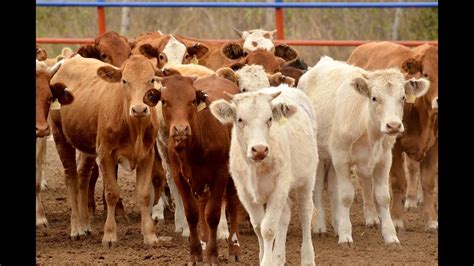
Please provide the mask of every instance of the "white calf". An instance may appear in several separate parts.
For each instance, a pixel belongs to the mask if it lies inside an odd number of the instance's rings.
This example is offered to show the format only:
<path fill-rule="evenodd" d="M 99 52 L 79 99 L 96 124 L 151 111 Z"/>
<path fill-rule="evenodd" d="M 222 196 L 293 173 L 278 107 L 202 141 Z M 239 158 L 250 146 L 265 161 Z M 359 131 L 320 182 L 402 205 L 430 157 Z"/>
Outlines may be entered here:
<path fill-rule="evenodd" d="M 210 107 L 212 113 L 223 124 L 233 124 L 229 163 L 231 175 L 234 181 L 240 200 L 248 213 L 259 242 L 260 252 L 259 256 L 261 265 L 282 265 L 286 262 L 285 249 L 286 235 L 291 216 L 289 192 L 295 190 L 298 201 L 303 238 L 301 249 L 301 265 L 315 265 L 314 249 L 311 238 L 311 220 L 313 208 L 312 195 L 318 158 L 316 140 L 316 123 L 312 114 L 310 102 L 306 95 L 300 91 L 284 85 L 274 88 L 270 88 L 258 91 L 234 95 L 231 102 L 220 100 L 213 102 Z"/>
<path fill-rule="evenodd" d="M 358 176 L 362 182 L 373 182 L 378 214 L 373 217 L 366 217 L 366 221 L 373 222 L 380 217 L 382 224 L 382 234 L 386 244 L 400 244 L 389 211 L 390 198 L 388 182 L 392 158 L 391 150 L 395 142 L 396 136 L 405 130 L 402 123 L 403 107 L 406 95 L 418 97 L 426 93 L 430 83 L 425 79 L 405 81 L 402 73 L 396 69 L 377 70 L 372 72 L 334 60 L 329 57 L 323 57 L 314 67 L 303 75 L 298 86 L 310 96 L 318 122 L 318 147 L 320 159 L 315 192 L 315 203 L 321 214 L 315 231 L 325 232 L 324 216 L 324 208 L 322 199 L 323 181 L 325 174 L 328 179 L 328 189 L 331 195 L 331 205 L 333 216 L 333 226 L 339 237 L 339 243 L 351 245 L 353 241 L 349 210 L 354 198 L 353 177 Z"/>

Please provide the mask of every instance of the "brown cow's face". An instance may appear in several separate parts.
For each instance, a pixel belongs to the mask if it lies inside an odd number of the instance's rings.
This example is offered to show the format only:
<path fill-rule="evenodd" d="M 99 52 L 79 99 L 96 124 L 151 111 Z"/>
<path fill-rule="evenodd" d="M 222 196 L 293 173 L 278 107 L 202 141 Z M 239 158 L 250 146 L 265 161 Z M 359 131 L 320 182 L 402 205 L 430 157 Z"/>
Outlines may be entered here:
<path fill-rule="evenodd" d="M 72 94 L 68 91 L 64 89 L 66 89 L 65 85 L 60 83 L 50 86 L 50 81 L 52 76 L 59 68 L 62 64 L 57 64 L 50 68 L 39 70 L 36 71 L 36 137 L 42 137 L 46 136 L 50 134 L 47 118 L 52 100 L 58 99 L 61 104 L 65 105 L 71 103 L 74 99 Z"/>
<path fill-rule="evenodd" d="M 149 117 L 151 111 L 149 107 L 155 106 L 158 102 L 160 97 L 160 92 L 153 87 L 158 78 L 157 73 L 151 62 L 141 55 L 135 55 L 126 60 L 121 69 L 110 66 L 104 66 L 98 69 L 97 75 L 108 82 L 116 83 L 120 83 L 122 91 L 125 95 L 125 98 L 130 117 L 138 119 Z"/>
<path fill-rule="evenodd" d="M 181 150 L 187 146 L 191 139 L 192 133 L 191 129 L 194 123 L 196 123 L 198 110 L 197 107 L 201 102 L 205 102 L 207 95 L 200 90 L 196 90 L 193 85 L 194 78 L 186 77 L 176 75 L 163 78 L 161 81 L 162 86 L 161 93 L 162 109 L 164 121 L 170 137 L 169 142 L 175 150 Z"/>
<path fill-rule="evenodd" d="M 231 66 L 232 69 L 236 70 L 245 65 L 260 65 L 264 68 L 266 73 L 274 74 L 274 73 L 278 72 L 280 68 L 285 62 L 284 60 L 276 56 L 271 52 L 261 49 L 254 51 L 249 53 L 237 63 Z"/>
<path fill-rule="evenodd" d="M 124 63 L 131 54 L 131 48 L 127 38 L 124 37 L 115 32 L 107 32 L 101 36 L 97 37 L 93 45 L 86 45 L 79 48 L 78 52 L 82 57 L 95 58 L 109 64 L 119 67 Z"/>

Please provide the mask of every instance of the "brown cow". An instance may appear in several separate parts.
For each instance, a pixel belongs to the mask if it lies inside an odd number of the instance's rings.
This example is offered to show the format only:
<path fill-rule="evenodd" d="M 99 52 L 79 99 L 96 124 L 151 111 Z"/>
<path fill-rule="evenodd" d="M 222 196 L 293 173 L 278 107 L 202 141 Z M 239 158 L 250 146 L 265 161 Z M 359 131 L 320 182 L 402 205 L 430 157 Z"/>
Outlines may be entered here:
<path fill-rule="evenodd" d="M 214 100 L 224 98 L 228 99 L 224 92 L 235 94 L 240 91 L 234 83 L 214 75 L 209 77 L 199 79 L 193 82 L 193 78 L 175 75 L 161 79 L 162 88 L 161 93 L 162 110 L 164 119 L 163 130 L 169 132 L 167 147 L 171 170 L 175 182 L 183 201 L 186 218 L 190 229 L 190 243 L 191 263 L 203 261 L 202 249 L 197 229 L 200 218 L 199 212 L 203 213 L 209 232 L 208 238 L 204 239 L 206 243 L 206 261 L 212 263 L 218 263 L 218 251 L 216 239 L 223 197 L 229 179 L 228 160 L 230 141 L 230 126 L 223 126 L 213 117 L 208 108 L 198 111 L 198 106 L 205 104 L 208 106 Z M 236 213 L 231 215 L 231 231 L 228 242 L 238 248 L 238 240 L 237 221 L 232 222 L 232 217 L 236 217 Z M 227 190 L 227 194 L 233 192 Z M 232 253 L 232 247 L 228 250 Z M 235 213 L 238 208 L 234 208 Z"/>
<path fill-rule="evenodd" d="M 62 104 L 65 105 L 70 104 L 74 98 L 72 94 L 65 89 L 65 85 L 58 83 L 50 86 L 50 81 L 52 77 L 60 67 L 62 63 L 59 63 L 52 67 L 47 67 L 43 62 L 36 61 L 37 68 L 36 73 L 36 226 L 42 229 L 47 229 L 48 223 L 43 208 L 42 202 L 40 196 L 42 176 L 42 166 L 45 160 L 46 154 L 46 136 L 49 135 L 49 126 L 47 122 L 48 113 L 52 102 L 56 99 Z"/>
<path fill-rule="evenodd" d="M 404 72 L 407 78 L 423 76 L 430 80 L 430 89 L 425 95 L 411 103 L 405 104 L 403 121 L 406 131 L 397 141 L 393 149 L 393 160 L 390 172 L 393 196 L 392 212 L 393 222 L 397 228 L 403 229 L 402 210 L 402 198 L 405 194 L 407 182 L 403 165 L 402 151 L 406 153 L 410 158 L 420 163 L 421 171 L 421 181 L 424 197 L 424 211 L 426 216 L 427 228 L 436 230 L 438 226 L 437 215 L 434 205 L 434 194 L 436 173 L 438 157 L 437 138 L 438 86 L 438 48 L 427 44 L 410 49 L 410 48 L 397 44 L 388 42 L 362 44 L 354 50 L 349 58 L 348 63 L 370 70 L 381 69 L 391 67 L 398 67 Z M 371 219 L 378 224 L 378 219 L 373 200 L 370 184 L 365 184 L 364 189 L 364 197 L 366 202 L 365 211 L 366 220 Z"/>
<path fill-rule="evenodd" d="M 128 59 L 131 54 L 131 50 L 135 44 L 133 42 L 129 42 L 127 38 L 113 31 L 109 31 L 99 36 L 95 39 L 94 44 L 89 44 L 81 46 L 76 52 L 83 57 L 90 58 L 94 58 L 115 66 L 119 67 Z"/>
<path fill-rule="evenodd" d="M 154 225 L 149 212 L 151 176 L 154 159 L 154 148 L 158 127 L 155 106 L 159 99 L 159 91 L 153 88 L 157 73 L 154 67 L 144 56 L 136 55 L 126 60 L 120 69 L 94 59 L 75 57 L 66 60 L 51 82 L 62 82 L 77 96 L 73 104 L 51 112 L 53 135 L 59 155 L 65 169 L 66 185 L 72 209 L 71 222 L 71 238 L 76 239 L 83 235 L 90 233 L 91 229 L 87 205 L 88 181 L 95 159 L 99 157 L 100 167 L 104 179 L 107 207 L 107 214 L 102 241 L 104 246 L 111 246 L 117 242 L 117 233 L 115 218 L 115 208 L 120 192 L 116 178 L 118 164 L 131 171 L 136 169 L 137 193 L 141 211 L 141 230 L 145 244 L 153 244 L 158 241 L 154 229 Z M 76 168 L 75 151 L 80 150 L 79 161 L 79 169 Z"/>

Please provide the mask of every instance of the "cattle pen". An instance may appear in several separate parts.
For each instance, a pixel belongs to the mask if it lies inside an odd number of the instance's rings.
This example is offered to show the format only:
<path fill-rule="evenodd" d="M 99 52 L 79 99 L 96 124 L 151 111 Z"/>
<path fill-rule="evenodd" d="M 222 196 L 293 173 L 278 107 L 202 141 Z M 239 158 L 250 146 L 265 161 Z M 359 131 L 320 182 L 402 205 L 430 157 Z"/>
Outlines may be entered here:
<path fill-rule="evenodd" d="M 275 43 L 279 44 L 284 43 L 288 45 L 301 46 L 358 46 L 373 40 L 285 40 L 283 9 L 288 8 L 391 8 L 438 8 L 438 2 L 312 2 L 308 3 L 286 2 L 282 0 L 276 0 L 272 3 L 266 2 L 105 2 L 105 0 L 98 0 L 94 2 L 54 2 L 36 1 L 36 7 L 97 7 L 97 16 L 98 34 L 102 34 L 106 32 L 105 8 L 130 7 L 167 8 L 187 8 L 191 7 L 200 8 L 271 8 L 275 9 L 276 38 Z M 37 43 L 54 44 L 82 44 L 93 43 L 94 38 L 50 38 L 40 37 L 35 39 Z M 437 45 L 437 41 L 426 40 L 422 41 L 407 41 L 393 41 L 397 43 L 408 46 L 417 46 L 426 43 Z M 219 40 L 208 40 L 225 43 L 230 40 L 221 39 Z"/>

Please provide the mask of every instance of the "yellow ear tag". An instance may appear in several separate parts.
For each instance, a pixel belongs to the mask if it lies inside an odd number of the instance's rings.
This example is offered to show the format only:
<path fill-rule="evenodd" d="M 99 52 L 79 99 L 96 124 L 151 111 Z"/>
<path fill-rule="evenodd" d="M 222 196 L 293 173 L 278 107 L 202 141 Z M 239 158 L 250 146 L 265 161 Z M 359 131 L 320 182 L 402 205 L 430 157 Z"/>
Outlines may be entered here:
<path fill-rule="evenodd" d="M 59 110 L 61 105 L 60 104 L 58 100 L 59 99 L 55 99 L 55 101 L 53 101 L 50 107 L 50 110 Z"/>
<path fill-rule="evenodd" d="M 278 122 L 280 126 L 282 126 L 286 124 L 288 120 L 286 117 L 282 116 Z"/>
<path fill-rule="evenodd" d="M 201 102 L 197 107 L 198 112 L 201 111 L 206 108 L 206 103 L 205 102 Z"/>
<path fill-rule="evenodd" d="M 415 103 L 416 97 L 414 94 L 411 94 L 407 95 L 405 102 L 406 101 L 408 103 Z"/>

